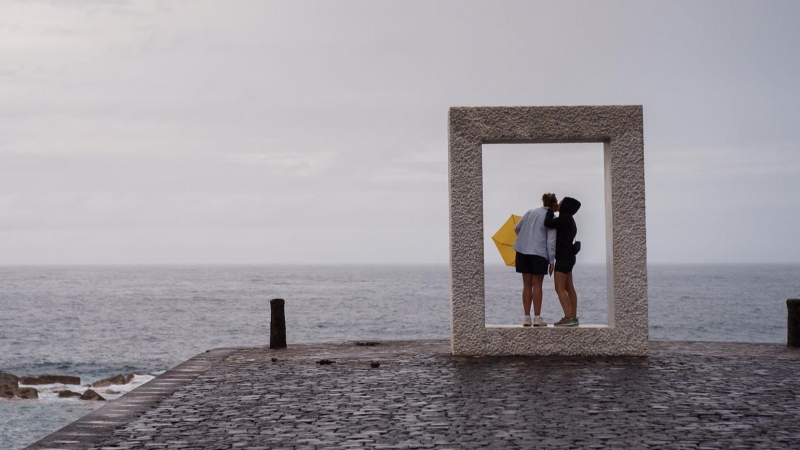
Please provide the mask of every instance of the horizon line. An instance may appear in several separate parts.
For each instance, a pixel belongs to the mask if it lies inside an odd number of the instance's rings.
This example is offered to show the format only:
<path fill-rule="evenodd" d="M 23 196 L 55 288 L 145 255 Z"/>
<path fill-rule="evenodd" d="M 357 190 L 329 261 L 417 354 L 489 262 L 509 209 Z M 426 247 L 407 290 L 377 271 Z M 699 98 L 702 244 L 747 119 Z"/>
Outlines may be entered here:
<path fill-rule="evenodd" d="M 219 266 L 330 266 L 372 266 L 381 267 L 404 266 L 448 266 L 450 262 L 409 262 L 387 263 L 361 262 L 332 262 L 324 263 L 284 262 L 280 263 L 272 262 L 235 263 L 225 262 L 199 262 L 195 263 L 171 262 L 158 263 L 154 262 L 135 263 L 123 262 L 115 262 L 113 263 L 0 263 L 0 267 L 86 267 L 109 266 Z M 725 266 L 775 266 L 800 265 L 800 261 L 796 262 L 657 262 L 647 262 L 647 265 L 692 266 L 708 265 Z M 580 265 L 595 266 L 605 266 L 605 262 L 585 262 Z M 500 263 L 485 263 L 484 267 L 510 267 Z"/>

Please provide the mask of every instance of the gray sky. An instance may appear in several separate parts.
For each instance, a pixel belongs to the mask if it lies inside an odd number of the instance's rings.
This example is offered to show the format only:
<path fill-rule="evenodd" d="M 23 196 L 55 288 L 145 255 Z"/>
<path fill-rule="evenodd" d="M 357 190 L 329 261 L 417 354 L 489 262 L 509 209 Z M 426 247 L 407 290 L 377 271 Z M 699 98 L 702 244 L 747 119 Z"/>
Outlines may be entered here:
<path fill-rule="evenodd" d="M 448 260 L 447 113 L 449 106 L 618 104 L 644 104 L 649 262 L 800 262 L 800 52 L 800 1 L 665 1 L 519 1 L 170 1 L 24 1 L 0 2 L 0 264 L 81 263 L 443 263 Z M 510 215 L 538 205 L 542 189 L 577 197 L 585 203 L 577 219 L 587 261 L 603 261 L 601 146 L 583 144 L 566 154 L 554 146 L 485 146 L 486 238 Z M 576 172 L 566 175 L 540 169 L 566 161 Z M 501 261 L 487 238 L 487 263 Z"/>

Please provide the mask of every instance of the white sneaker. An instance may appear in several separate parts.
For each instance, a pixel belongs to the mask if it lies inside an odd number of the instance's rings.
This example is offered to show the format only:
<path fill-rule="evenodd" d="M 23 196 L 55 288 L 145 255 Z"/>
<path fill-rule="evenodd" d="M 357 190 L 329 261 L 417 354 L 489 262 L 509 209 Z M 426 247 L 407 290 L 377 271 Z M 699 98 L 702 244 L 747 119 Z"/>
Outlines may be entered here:
<path fill-rule="evenodd" d="M 533 324 L 534 327 L 545 327 L 547 326 L 547 322 L 540 316 L 536 316 L 534 319 Z"/>
<path fill-rule="evenodd" d="M 530 327 L 531 325 L 531 318 L 530 316 L 526 316 L 524 317 L 523 326 L 526 327 Z"/>

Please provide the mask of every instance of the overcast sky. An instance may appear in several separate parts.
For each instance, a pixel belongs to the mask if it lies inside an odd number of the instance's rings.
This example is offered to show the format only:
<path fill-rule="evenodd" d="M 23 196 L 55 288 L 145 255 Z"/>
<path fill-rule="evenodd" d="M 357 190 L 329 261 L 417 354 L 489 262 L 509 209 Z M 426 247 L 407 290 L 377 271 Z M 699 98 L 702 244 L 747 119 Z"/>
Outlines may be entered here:
<path fill-rule="evenodd" d="M 442 263 L 448 262 L 447 115 L 449 106 L 640 104 L 644 105 L 648 256 L 650 262 L 800 262 L 800 2 L 794 1 L 547 1 L 170 1 L 24 1 L 0 2 L 0 264 L 163 263 Z M 604 260 L 601 144 L 569 146 L 485 146 L 487 264 L 501 261 L 488 239 L 509 215 L 538 205 L 543 189 L 580 198 L 585 207 L 577 217 L 587 262 Z M 570 167 L 573 172 L 546 170 L 542 167 Z"/>

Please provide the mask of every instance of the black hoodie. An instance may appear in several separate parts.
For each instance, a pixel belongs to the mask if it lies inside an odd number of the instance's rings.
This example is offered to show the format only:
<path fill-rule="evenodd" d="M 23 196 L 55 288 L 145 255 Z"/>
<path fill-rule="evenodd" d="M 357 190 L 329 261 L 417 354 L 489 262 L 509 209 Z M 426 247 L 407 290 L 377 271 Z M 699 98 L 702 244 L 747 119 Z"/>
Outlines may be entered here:
<path fill-rule="evenodd" d="M 578 200 L 570 197 L 564 197 L 559 210 L 559 217 L 554 217 L 554 211 L 548 210 L 544 223 L 545 227 L 552 228 L 557 230 L 556 243 L 556 259 L 564 261 L 575 261 L 575 253 L 573 243 L 577 233 L 577 227 L 573 216 L 577 213 L 580 208 L 581 204 Z"/>

